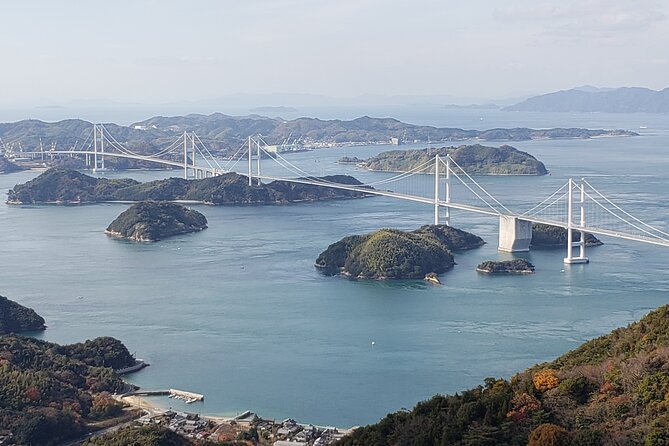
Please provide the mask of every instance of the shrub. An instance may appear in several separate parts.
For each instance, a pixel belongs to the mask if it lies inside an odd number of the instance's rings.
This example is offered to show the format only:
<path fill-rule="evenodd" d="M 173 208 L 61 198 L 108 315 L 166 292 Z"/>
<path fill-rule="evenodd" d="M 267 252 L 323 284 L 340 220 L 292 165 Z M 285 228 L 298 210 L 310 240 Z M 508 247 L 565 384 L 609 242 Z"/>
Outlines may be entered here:
<path fill-rule="evenodd" d="M 557 371 L 553 369 L 545 369 L 536 373 L 533 378 L 533 383 L 535 388 L 540 391 L 544 391 L 552 389 L 558 386 L 560 382 L 557 376 Z"/>
<path fill-rule="evenodd" d="M 562 381 L 558 386 L 559 391 L 573 398 L 580 403 L 584 403 L 588 400 L 589 396 L 592 391 L 592 387 L 589 381 L 584 377 L 578 377 L 580 378 L 573 379 L 569 378 Z"/>
<path fill-rule="evenodd" d="M 648 404 L 655 401 L 661 401 L 665 399 L 669 392 L 669 373 L 663 371 L 659 371 L 648 375 L 642 380 L 637 389 L 638 396 L 643 403 Z"/>
<path fill-rule="evenodd" d="M 540 425 L 530 433 L 528 441 L 528 446 L 571 446 L 571 438 L 568 431 L 562 427 L 551 423 L 546 423 Z"/>

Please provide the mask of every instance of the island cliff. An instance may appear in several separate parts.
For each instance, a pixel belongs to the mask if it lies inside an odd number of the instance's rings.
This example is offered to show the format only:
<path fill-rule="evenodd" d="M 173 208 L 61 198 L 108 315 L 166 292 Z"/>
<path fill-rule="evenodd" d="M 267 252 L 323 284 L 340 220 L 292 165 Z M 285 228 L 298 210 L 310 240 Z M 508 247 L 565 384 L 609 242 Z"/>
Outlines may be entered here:
<path fill-rule="evenodd" d="M 151 242 L 160 240 L 171 236 L 200 231 L 207 228 L 207 221 L 204 215 L 196 211 L 175 203 L 165 202 L 145 201 L 133 205 L 117 217 L 108 227 L 105 232 L 108 236 L 142 242 Z"/>
<path fill-rule="evenodd" d="M 442 273 L 452 268 L 455 263 L 451 251 L 470 249 L 482 246 L 484 242 L 481 238 L 461 230 L 444 225 L 429 225 L 412 232 L 408 232 L 392 229 L 382 229 L 370 234 L 349 236 L 329 246 L 316 260 L 315 266 L 326 275 L 341 274 L 348 277 L 360 279 L 422 279 L 429 273 Z"/>
<path fill-rule="evenodd" d="M 409 171 L 433 160 L 436 154 L 442 157 L 450 155 L 453 161 L 469 174 L 482 175 L 546 175 L 547 171 L 544 164 L 529 154 L 518 150 L 510 146 L 490 147 L 477 144 L 454 147 L 444 147 L 436 149 L 406 150 L 398 150 L 383 152 L 359 164 L 368 170 L 402 172 Z M 434 166 L 428 166 L 427 172 L 434 172 Z"/>

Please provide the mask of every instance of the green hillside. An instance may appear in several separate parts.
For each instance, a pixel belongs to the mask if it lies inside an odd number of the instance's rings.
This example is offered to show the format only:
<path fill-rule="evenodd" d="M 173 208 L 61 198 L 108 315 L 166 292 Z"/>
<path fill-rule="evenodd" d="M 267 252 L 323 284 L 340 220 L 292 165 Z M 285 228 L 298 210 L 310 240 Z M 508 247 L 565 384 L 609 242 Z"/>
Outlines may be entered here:
<path fill-rule="evenodd" d="M 669 444 L 669 304 L 650 313 L 640 321 L 588 342 L 551 362 L 535 366 L 507 380 L 488 378 L 481 386 L 450 396 L 439 395 L 417 404 L 413 410 L 391 413 L 376 424 L 360 428 L 340 442 L 339 446 L 426 445 L 515 445 L 519 446 L 560 445 L 593 446 L 634 445 L 657 446 Z"/>
<path fill-rule="evenodd" d="M 0 435 L 12 434 L 13 439 L 17 444 L 53 445 L 69 438 L 74 438 L 86 431 L 89 422 L 117 415 L 121 408 L 111 397 L 111 393 L 120 392 L 125 385 L 112 369 L 132 365 L 135 361 L 122 343 L 112 338 L 99 338 L 82 343 L 62 346 L 34 339 L 11 335 L 2 335 L 0 341 Z"/>

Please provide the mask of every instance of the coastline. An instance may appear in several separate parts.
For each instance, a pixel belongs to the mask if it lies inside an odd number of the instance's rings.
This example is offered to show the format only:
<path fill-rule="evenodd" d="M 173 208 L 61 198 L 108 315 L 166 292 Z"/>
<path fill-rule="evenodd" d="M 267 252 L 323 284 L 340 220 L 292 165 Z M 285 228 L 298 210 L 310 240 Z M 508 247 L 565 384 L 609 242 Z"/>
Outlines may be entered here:
<path fill-rule="evenodd" d="M 148 412 L 151 416 L 161 414 L 171 410 L 177 412 L 177 410 L 172 409 L 164 404 L 153 401 L 144 396 L 120 394 L 113 397 L 118 401 L 136 409 Z M 240 414 L 225 416 L 220 414 L 208 414 L 197 411 L 198 415 L 203 419 L 213 422 L 217 424 L 229 423 L 240 419 Z M 338 431 L 346 436 L 360 426 L 353 426 L 346 428 L 334 427 Z M 320 428 L 334 428 L 331 426 L 324 426 L 307 423 L 301 423 L 297 423 L 304 426 L 311 425 Z M 241 414 L 248 413 L 254 414 L 256 413 L 247 411 Z M 259 419 L 264 420 L 259 414 Z"/>

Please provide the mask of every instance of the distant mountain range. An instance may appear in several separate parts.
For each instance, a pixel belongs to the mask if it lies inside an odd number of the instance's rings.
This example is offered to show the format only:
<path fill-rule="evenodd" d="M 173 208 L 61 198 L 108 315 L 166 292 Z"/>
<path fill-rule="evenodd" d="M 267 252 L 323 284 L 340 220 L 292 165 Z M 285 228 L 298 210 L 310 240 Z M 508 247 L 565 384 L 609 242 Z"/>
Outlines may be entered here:
<path fill-rule="evenodd" d="M 558 112 L 593 112 L 616 113 L 669 113 L 669 88 L 658 91 L 645 88 L 633 87 L 627 87 L 611 89 L 604 89 L 588 86 L 550 93 L 529 98 L 521 102 L 503 109 L 507 111 Z"/>
<path fill-rule="evenodd" d="M 392 118 L 374 118 L 366 116 L 351 120 L 324 120 L 313 118 L 302 118 L 287 120 L 254 115 L 239 117 L 215 113 L 210 115 L 194 114 L 182 116 L 166 117 L 158 116 L 126 126 L 105 123 L 106 128 L 114 138 L 137 153 L 149 153 L 170 144 L 186 131 L 194 131 L 206 143 L 210 150 L 224 154 L 237 149 L 249 136 L 262 135 L 267 144 L 280 144 L 285 141 L 296 142 L 307 145 L 340 144 L 374 142 L 390 142 L 391 138 L 413 142 L 431 142 L 461 141 L 476 139 L 483 141 L 516 141 L 536 139 L 587 138 L 603 136 L 632 136 L 636 133 L 620 130 L 593 130 L 577 128 L 532 129 L 524 128 L 477 130 L 466 130 L 458 128 L 441 128 L 408 124 Z M 0 124 L 0 148 L 10 148 L 15 151 L 39 149 L 41 143 L 45 151 L 53 147 L 60 149 L 88 147 L 91 142 L 92 123 L 73 119 L 51 123 L 35 120 L 29 120 Z"/>

